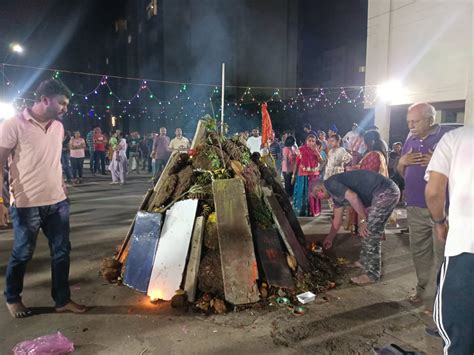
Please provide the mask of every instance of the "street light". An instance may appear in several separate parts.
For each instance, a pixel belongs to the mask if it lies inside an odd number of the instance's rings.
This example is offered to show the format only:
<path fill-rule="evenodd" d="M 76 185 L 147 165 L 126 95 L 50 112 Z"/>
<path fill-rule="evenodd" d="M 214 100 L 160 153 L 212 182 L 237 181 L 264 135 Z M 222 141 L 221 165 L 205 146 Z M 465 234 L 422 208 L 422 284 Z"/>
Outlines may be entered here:
<path fill-rule="evenodd" d="M 382 101 L 387 102 L 397 101 L 401 96 L 403 93 L 403 88 L 401 82 L 397 80 L 392 80 L 377 86 L 377 97 L 381 99 Z"/>
<path fill-rule="evenodd" d="M 0 120 L 12 118 L 15 114 L 16 113 L 15 109 L 11 103 L 1 102 L 0 103 Z"/>
<path fill-rule="evenodd" d="M 14 53 L 21 54 L 24 52 L 24 48 L 18 43 L 12 43 L 10 46 L 11 49 Z"/>

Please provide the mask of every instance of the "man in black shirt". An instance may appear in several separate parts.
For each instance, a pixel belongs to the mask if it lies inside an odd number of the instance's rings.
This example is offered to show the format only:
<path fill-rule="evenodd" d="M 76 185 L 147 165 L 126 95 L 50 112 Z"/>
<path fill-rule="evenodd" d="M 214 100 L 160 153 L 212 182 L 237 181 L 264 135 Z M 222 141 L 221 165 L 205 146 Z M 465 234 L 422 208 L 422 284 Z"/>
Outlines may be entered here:
<path fill-rule="evenodd" d="M 139 132 L 132 132 L 128 143 L 129 155 L 129 163 L 132 171 L 136 170 L 137 174 L 141 173 L 140 172 L 139 153 L 140 137 L 138 133 Z"/>
<path fill-rule="evenodd" d="M 63 173 L 66 177 L 66 182 L 68 183 L 72 183 L 72 172 L 70 160 L 70 149 L 69 144 L 71 139 L 71 135 L 70 131 L 65 130 L 64 135 L 62 147 L 61 161 Z"/>
<path fill-rule="evenodd" d="M 350 204 L 359 215 L 359 233 L 362 238 L 362 246 L 360 259 L 365 270 L 364 274 L 350 279 L 354 284 L 362 285 L 378 281 L 381 276 L 381 239 L 387 221 L 399 200 L 400 192 L 396 184 L 391 180 L 375 172 L 364 170 L 356 170 L 335 175 L 324 181 L 318 182 L 312 190 L 313 194 L 321 199 L 333 198 L 334 206 L 334 217 L 330 231 L 324 242 L 324 249 L 332 248 L 332 243 L 342 223 L 343 217 L 343 207 Z"/>

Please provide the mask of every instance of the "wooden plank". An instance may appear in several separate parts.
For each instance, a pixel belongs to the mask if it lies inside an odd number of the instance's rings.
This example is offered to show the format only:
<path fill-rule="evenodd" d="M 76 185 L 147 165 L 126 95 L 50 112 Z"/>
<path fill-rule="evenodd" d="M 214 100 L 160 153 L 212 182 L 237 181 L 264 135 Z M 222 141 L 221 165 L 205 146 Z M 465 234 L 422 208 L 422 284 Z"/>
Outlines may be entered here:
<path fill-rule="evenodd" d="M 176 203 L 166 212 L 166 216 L 157 250 L 154 263 L 147 294 L 152 299 L 170 300 L 174 296 L 176 291 L 180 288 L 184 271 L 198 203 L 198 200 L 184 200 Z"/>
<path fill-rule="evenodd" d="M 206 129 L 204 120 L 199 120 L 197 126 L 195 134 L 190 149 L 192 150 L 196 149 L 197 145 L 205 138 Z"/>
<path fill-rule="evenodd" d="M 187 265 L 185 282 L 184 289 L 187 293 L 188 301 L 193 302 L 195 301 L 196 287 L 197 289 L 198 274 L 201 257 L 202 246 L 204 230 L 204 217 L 201 216 L 196 218 L 192 237 L 191 246 L 190 256 Z"/>
<path fill-rule="evenodd" d="M 124 284 L 129 287 L 145 293 L 147 292 L 149 282 L 154 262 L 154 258 L 161 232 L 162 219 L 163 215 L 161 214 L 145 212 L 141 211 L 137 213 L 133 234 L 130 243 L 129 252 L 125 266 Z"/>
<path fill-rule="evenodd" d="M 171 154 L 165 167 L 153 189 L 155 192 L 159 191 L 164 184 L 170 173 L 171 168 L 174 166 L 179 156 L 179 154 L 177 151 L 173 151 Z M 155 206 L 155 198 L 152 199 L 151 198 L 147 207 L 147 210 L 151 212 Z"/>
<path fill-rule="evenodd" d="M 298 263 L 304 271 L 310 271 L 310 265 L 307 256 L 307 252 L 298 240 L 286 216 L 279 203 L 274 195 L 271 196 L 264 196 L 265 201 L 273 216 L 274 221 L 287 248 L 291 255 L 294 255 Z"/>
<path fill-rule="evenodd" d="M 217 219 L 217 225 L 224 286 L 225 299 L 229 302 L 236 305 L 252 303 L 259 301 L 259 293 L 256 281 L 258 278 L 258 271 L 249 219 L 246 197 L 243 182 L 239 179 L 230 179 L 226 180 L 215 180 L 212 185 Z"/>
<path fill-rule="evenodd" d="M 265 229 L 257 228 L 255 232 L 255 237 L 260 263 L 265 274 L 267 283 L 271 286 L 281 287 L 288 289 L 294 289 L 295 287 L 294 281 L 286 260 L 286 256 L 282 248 L 278 234 L 275 229 Z"/>
<path fill-rule="evenodd" d="M 129 242 L 132 234 L 137 216 L 135 214 L 135 216 L 132 222 L 119 250 L 119 251 L 115 257 L 115 259 L 121 263 L 122 265 L 124 264 L 126 260 L 128 255 L 128 251 L 130 244 Z M 146 194 L 139 207 L 139 211 L 144 210 L 146 205 L 147 205 L 151 195 L 152 195 L 153 189 L 149 189 Z"/>
<path fill-rule="evenodd" d="M 297 239 L 301 245 L 306 245 L 306 241 L 305 236 L 297 217 L 294 211 L 290 201 L 285 191 L 279 182 L 272 185 L 273 189 L 275 193 L 274 194 L 290 225 Z"/>

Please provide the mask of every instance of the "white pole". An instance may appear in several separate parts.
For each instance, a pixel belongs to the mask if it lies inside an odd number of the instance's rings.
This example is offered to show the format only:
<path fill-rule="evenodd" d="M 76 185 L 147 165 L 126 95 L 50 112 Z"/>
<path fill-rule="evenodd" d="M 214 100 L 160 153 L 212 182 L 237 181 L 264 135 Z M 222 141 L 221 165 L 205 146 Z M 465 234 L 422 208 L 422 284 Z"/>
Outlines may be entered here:
<path fill-rule="evenodd" d="M 221 93 L 221 134 L 224 135 L 224 103 L 225 83 L 225 63 L 222 63 L 222 74 Z"/>

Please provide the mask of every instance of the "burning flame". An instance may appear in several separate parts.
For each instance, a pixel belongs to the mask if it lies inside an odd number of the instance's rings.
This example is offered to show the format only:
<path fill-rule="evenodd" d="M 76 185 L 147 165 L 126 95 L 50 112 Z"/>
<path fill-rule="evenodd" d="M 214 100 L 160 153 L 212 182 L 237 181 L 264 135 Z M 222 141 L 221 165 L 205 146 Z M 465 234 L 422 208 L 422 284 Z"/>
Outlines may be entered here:
<path fill-rule="evenodd" d="M 163 299 L 163 292 L 159 291 L 161 290 L 155 289 L 157 290 L 153 290 L 149 291 L 149 294 L 150 302 L 156 302 L 161 299 Z"/>

